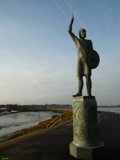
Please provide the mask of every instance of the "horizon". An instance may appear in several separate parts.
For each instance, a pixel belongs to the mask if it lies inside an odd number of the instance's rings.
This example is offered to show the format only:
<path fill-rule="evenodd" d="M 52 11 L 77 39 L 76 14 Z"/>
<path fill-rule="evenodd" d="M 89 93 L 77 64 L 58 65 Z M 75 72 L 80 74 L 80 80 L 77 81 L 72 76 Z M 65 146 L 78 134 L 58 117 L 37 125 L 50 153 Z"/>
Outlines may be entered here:
<path fill-rule="evenodd" d="M 56 104 L 58 103 L 54 104 L 55 103 L 51 104 L 46 104 L 48 103 L 45 104 L 0 104 L 0 108 L 4 106 L 5 108 L 6 106 L 9 107 L 10 105 L 13 106 L 41 106 L 39 105 L 46 106 L 52 105 L 56 106 L 60 105 L 60 106 L 64 105 L 62 106 L 66 105 L 67 106 L 72 106 L 72 104 Z M 116 105 L 97 105 L 97 107 L 120 107 L 120 104 Z"/>

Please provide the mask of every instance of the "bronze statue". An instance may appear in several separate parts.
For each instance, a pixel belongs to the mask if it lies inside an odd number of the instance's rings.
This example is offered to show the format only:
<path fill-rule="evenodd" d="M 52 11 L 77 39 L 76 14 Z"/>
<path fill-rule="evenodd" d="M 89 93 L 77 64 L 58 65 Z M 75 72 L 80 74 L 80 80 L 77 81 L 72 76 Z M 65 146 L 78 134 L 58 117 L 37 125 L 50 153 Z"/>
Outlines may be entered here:
<path fill-rule="evenodd" d="M 96 68 L 98 66 L 99 62 L 99 56 L 96 51 L 93 50 L 93 48 L 92 41 L 90 40 L 85 39 L 86 35 L 86 30 L 83 28 L 80 29 L 79 34 L 79 38 L 75 35 L 74 34 L 72 31 L 72 26 L 74 21 L 74 17 L 72 17 L 68 30 L 68 32 L 70 35 L 75 44 L 78 51 L 78 55 L 77 68 L 78 86 L 78 92 L 75 96 L 74 94 L 73 97 L 80 96 L 82 96 L 83 82 L 83 76 L 87 77 L 86 78 L 86 82 L 87 92 L 88 96 L 92 96 L 91 91 L 92 86 L 91 75 L 92 74 L 91 69 Z"/>

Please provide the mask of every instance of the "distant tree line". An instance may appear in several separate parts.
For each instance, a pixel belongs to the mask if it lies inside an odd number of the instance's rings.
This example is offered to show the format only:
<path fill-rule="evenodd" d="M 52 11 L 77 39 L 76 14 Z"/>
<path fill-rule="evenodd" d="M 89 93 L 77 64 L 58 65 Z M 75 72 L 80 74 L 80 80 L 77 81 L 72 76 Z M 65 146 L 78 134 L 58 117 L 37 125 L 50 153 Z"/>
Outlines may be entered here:
<path fill-rule="evenodd" d="M 58 104 L 52 104 L 38 105 L 33 104 L 31 105 L 25 105 L 11 104 L 5 104 L 7 105 L 1 104 L 0 106 L 0 110 L 4 110 L 2 109 L 6 110 L 10 111 L 8 110 L 12 111 L 10 110 L 25 111 L 43 111 L 55 109 L 71 109 L 72 108 L 71 105 L 67 104 L 68 105 L 62 104 L 64 105 Z"/>

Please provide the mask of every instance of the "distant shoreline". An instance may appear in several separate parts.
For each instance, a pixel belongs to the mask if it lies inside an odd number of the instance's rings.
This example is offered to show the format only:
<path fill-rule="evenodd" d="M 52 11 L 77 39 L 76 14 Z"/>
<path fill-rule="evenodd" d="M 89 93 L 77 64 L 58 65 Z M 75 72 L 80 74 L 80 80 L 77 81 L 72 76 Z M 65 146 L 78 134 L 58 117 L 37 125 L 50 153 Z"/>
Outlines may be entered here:
<path fill-rule="evenodd" d="M 120 106 L 98 106 L 98 108 L 120 108 Z"/>

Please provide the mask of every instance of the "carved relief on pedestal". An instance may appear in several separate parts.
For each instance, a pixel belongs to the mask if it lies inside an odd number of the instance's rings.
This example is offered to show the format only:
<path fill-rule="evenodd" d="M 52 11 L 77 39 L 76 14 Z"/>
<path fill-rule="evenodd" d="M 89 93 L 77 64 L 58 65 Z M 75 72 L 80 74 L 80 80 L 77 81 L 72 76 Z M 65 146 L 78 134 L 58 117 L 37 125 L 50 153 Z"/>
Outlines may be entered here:
<path fill-rule="evenodd" d="M 96 99 L 88 100 L 90 99 L 86 100 L 84 99 L 80 101 L 80 100 L 73 101 L 73 136 L 73 143 L 78 146 L 94 146 L 98 145 L 99 141 L 98 139 L 97 126 L 97 104 L 95 100 Z"/>

